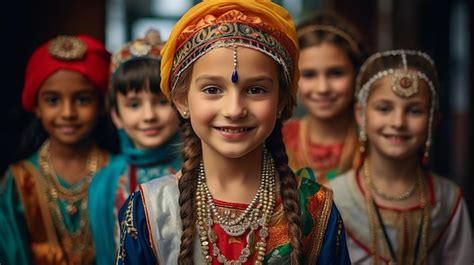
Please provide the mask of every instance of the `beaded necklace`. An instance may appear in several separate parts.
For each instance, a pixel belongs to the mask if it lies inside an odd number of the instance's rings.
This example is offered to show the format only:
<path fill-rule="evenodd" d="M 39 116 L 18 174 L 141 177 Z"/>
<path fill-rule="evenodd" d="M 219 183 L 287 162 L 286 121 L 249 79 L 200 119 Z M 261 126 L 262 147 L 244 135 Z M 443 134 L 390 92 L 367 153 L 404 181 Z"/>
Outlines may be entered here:
<path fill-rule="evenodd" d="M 268 236 L 268 226 L 275 203 L 275 176 L 274 161 L 264 148 L 261 184 L 256 194 L 246 209 L 240 216 L 236 217 L 227 212 L 222 216 L 218 211 L 208 187 L 206 183 L 203 163 L 201 160 L 198 179 L 196 196 L 197 208 L 197 221 L 202 254 L 204 255 L 207 264 L 211 264 L 212 258 L 209 252 L 209 247 L 212 247 L 213 255 L 219 263 L 239 265 L 245 263 L 254 252 L 258 252 L 255 264 L 263 264 L 264 256 L 266 252 L 266 240 Z M 230 236 L 239 236 L 243 234 L 250 228 L 250 230 L 246 237 L 247 242 L 245 246 L 242 250 L 237 260 L 228 260 L 221 252 L 217 245 L 217 235 L 212 227 L 215 222 Z M 255 249 L 251 249 L 255 242 L 255 234 L 260 226 L 259 234 L 260 240 L 256 243 Z"/>

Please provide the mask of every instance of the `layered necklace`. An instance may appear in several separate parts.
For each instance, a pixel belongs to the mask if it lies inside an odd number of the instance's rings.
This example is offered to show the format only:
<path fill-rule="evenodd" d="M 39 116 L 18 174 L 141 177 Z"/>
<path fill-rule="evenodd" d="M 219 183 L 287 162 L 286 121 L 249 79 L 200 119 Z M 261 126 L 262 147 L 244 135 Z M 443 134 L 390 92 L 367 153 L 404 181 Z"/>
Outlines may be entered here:
<path fill-rule="evenodd" d="M 366 159 L 363 165 L 363 171 L 365 186 L 365 193 L 366 205 L 368 213 L 369 226 L 370 230 L 371 252 L 373 256 L 374 264 L 378 264 L 379 260 L 378 247 L 378 241 L 377 230 L 379 226 L 381 229 L 390 254 L 390 259 L 389 264 L 397 264 L 397 259 L 394 247 L 388 235 L 387 229 L 379 209 L 370 191 L 374 191 L 377 195 L 383 194 L 386 196 L 381 196 L 382 198 L 394 201 L 400 201 L 409 198 L 414 192 L 414 190 L 419 189 L 421 194 L 420 196 L 421 218 L 415 244 L 414 256 L 412 264 L 424 264 L 427 255 L 428 247 L 428 232 L 430 225 L 430 208 L 428 204 L 428 197 L 425 183 L 424 183 L 420 170 L 417 170 L 417 179 L 414 187 L 398 196 L 394 197 L 389 196 L 375 189 L 375 185 L 373 184 L 368 161 Z"/>
<path fill-rule="evenodd" d="M 87 213 L 87 193 L 90 182 L 97 171 L 101 158 L 100 152 L 98 148 L 94 146 L 91 151 L 87 161 L 87 172 L 81 184 L 73 188 L 66 188 L 61 185 L 52 165 L 50 153 L 50 143 L 48 139 L 42 146 L 39 151 L 39 163 L 42 173 L 45 178 L 47 185 L 47 191 L 48 203 L 54 224 L 60 235 L 64 249 L 68 256 L 68 261 L 72 264 L 80 264 L 82 261 L 82 255 L 91 242 L 91 235 L 89 225 L 89 219 Z M 66 212 L 71 218 L 79 213 L 80 218 L 78 227 L 72 232 L 68 230 L 65 224 L 65 219 L 60 207 L 61 201 L 65 203 Z"/>
<path fill-rule="evenodd" d="M 263 152 L 262 174 L 260 186 L 251 202 L 239 217 L 232 214 L 229 210 L 225 210 L 223 214 L 219 212 L 217 207 L 207 185 L 203 163 L 201 160 L 197 185 L 196 199 L 197 207 L 197 221 L 202 254 L 205 258 L 207 264 L 211 264 L 212 258 L 209 252 L 209 248 L 212 247 L 213 255 L 220 264 L 233 265 L 239 265 L 245 263 L 253 253 L 257 253 L 255 264 L 263 264 L 264 256 L 266 252 L 266 241 L 269 233 L 268 226 L 275 204 L 275 175 L 274 162 L 271 156 L 265 148 Z M 241 250 L 238 260 L 228 260 L 221 251 L 217 245 L 217 235 L 212 227 L 214 223 L 218 224 L 227 235 L 234 237 L 240 236 L 250 229 L 246 237 L 246 246 Z M 259 240 L 255 245 L 255 237 L 258 229 Z"/>

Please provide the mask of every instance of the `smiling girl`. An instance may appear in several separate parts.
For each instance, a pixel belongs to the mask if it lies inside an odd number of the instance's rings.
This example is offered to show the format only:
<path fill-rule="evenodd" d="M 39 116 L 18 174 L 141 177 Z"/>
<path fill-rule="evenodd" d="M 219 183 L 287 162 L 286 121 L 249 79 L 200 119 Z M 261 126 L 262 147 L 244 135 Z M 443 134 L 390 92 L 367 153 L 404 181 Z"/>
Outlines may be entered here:
<path fill-rule="evenodd" d="M 293 119 L 286 123 L 283 129 L 284 139 L 288 154 L 290 167 L 297 170 L 303 167 L 311 167 L 316 173 L 316 180 L 322 184 L 351 168 L 358 163 L 356 124 L 353 113 L 355 77 L 365 57 L 366 53 L 359 35 L 352 25 L 337 16 L 328 14 L 321 14 L 298 25 L 298 36 L 301 52 L 298 64 L 300 74 L 298 94 L 299 101 L 305 109 L 307 114 L 301 119 Z"/>
<path fill-rule="evenodd" d="M 360 129 L 360 139 L 367 154 L 362 166 L 335 179 L 329 183 L 335 194 L 335 200 L 345 221 L 349 250 L 352 262 L 359 264 L 468 264 L 473 262 L 471 223 L 462 191 L 456 184 L 429 171 L 422 166 L 427 162 L 432 141 L 432 132 L 438 111 L 438 82 L 434 62 L 428 55 L 420 51 L 404 50 L 394 50 L 374 54 L 365 62 L 357 79 L 357 100 L 356 116 Z"/>
<path fill-rule="evenodd" d="M 139 186 L 139 191 L 131 195 L 120 212 L 121 228 L 121 244 L 118 254 L 118 264 L 341 264 L 349 264 L 341 219 L 332 201 L 331 191 L 301 176 L 297 176 L 289 169 L 281 134 L 282 121 L 290 116 L 294 105 L 298 74 L 295 70 L 298 54 L 295 28 L 286 10 L 270 1 L 226 0 L 206 0 L 190 9 L 176 25 L 162 53 L 162 92 L 169 95 L 182 117 L 183 163 L 181 174 L 166 176 Z"/>
<path fill-rule="evenodd" d="M 0 245 L 1 262 L 7 264 L 93 264 L 95 256 L 87 211 L 87 189 L 97 170 L 108 162 L 108 153 L 96 144 L 97 126 L 103 112 L 103 95 L 107 89 L 110 54 L 106 51 L 103 44 L 88 36 L 78 36 L 60 36 L 49 41 L 35 50 L 28 63 L 22 97 L 22 104 L 25 110 L 35 113 L 40 130 L 34 132 L 41 146 L 33 155 L 10 166 L 3 182 L 0 187 L 0 234 L 2 238 Z"/>

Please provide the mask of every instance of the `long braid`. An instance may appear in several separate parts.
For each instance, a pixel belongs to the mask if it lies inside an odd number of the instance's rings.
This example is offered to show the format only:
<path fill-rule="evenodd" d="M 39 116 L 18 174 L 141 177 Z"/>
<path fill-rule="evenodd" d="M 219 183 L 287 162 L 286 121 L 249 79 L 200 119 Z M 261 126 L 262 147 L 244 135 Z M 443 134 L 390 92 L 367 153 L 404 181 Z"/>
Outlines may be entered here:
<path fill-rule="evenodd" d="M 288 222 L 288 226 L 290 239 L 290 243 L 293 249 L 291 256 L 291 263 L 295 265 L 301 263 L 303 248 L 303 243 L 301 227 L 301 217 L 297 188 L 297 183 L 295 175 L 288 165 L 288 159 L 283 142 L 281 130 L 282 126 L 282 122 L 278 119 L 271 135 L 266 141 L 266 145 L 274 159 L 279 177 L 280 187 L 280 194 L 282 199 L 285 216 Z"/>
<path fill-rule="evenodd" d="M 195 134 L 188 120 L 183 120 L 181 126 L 181 130 L 183 142 L 182 151 L 183 164 L 182 165 L 182 176 L 179 180 L 179 195 L 180 215 L 182 223 L 182 233 L 181 238 L 180 251 L 178 259 L 178 263 L 184 265 L 189 265 L 193 264 L 193 252 L 196 218 L 196 207 L 195 197 L 197 181 L 197 176 L 199 165 L 202 155 L 200 139 Z"/>

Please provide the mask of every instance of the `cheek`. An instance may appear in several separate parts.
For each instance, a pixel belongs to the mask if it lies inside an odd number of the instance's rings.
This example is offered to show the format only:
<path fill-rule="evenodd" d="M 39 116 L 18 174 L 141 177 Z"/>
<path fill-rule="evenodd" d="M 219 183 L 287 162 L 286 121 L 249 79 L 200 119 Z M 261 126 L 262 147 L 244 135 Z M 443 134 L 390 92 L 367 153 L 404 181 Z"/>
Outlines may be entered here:
<path fill-rule="evenodd" d="M 307 79 L 301 78 L 300 79 L 298 83 L 298 93 L 300 96 L 303 95 L 310 93 L 311 91 L 312 85 L 311 87 L 312 82 L 311 79 Z"/>
<path fill-rule="evenodd" d="M 353 92 L 353 86 L 352 79 L 348 76 L 349 77 L 339 78 L 332 80 L 332 87 L 336 92 L 349 98 L 352 98 Z"/>

